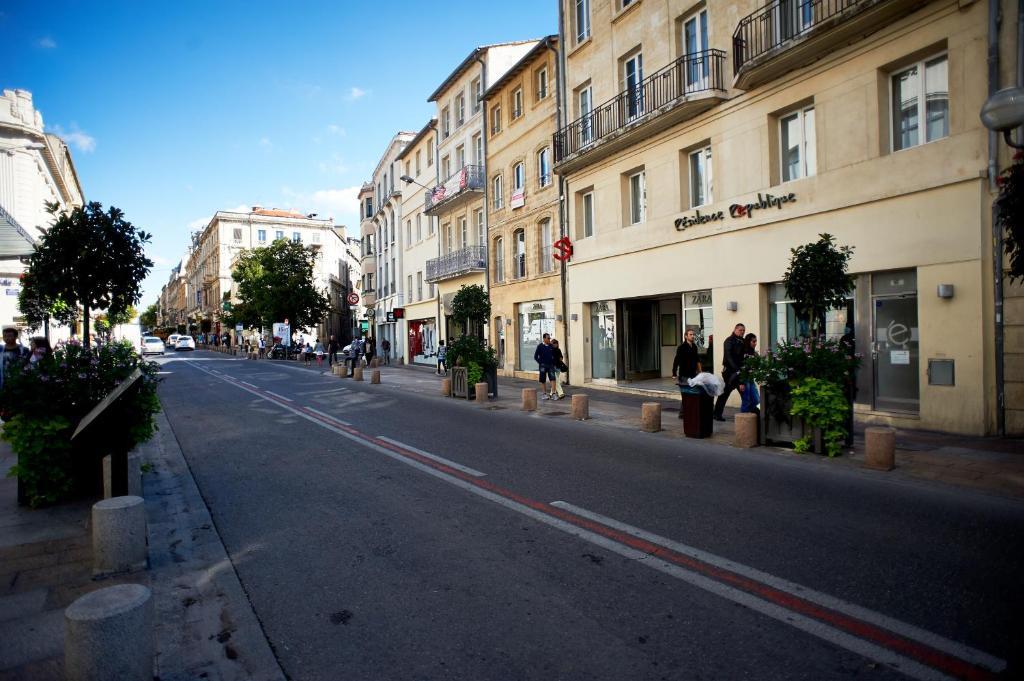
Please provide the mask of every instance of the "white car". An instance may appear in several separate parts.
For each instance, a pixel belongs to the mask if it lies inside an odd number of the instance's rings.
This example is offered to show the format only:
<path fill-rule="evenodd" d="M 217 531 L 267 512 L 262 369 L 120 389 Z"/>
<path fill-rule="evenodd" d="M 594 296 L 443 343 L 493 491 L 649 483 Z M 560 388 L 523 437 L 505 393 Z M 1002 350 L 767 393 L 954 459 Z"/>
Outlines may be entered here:
<path fill-rule="evenodd" d="M 175 349 L 177 341 L 180 336 L 179 334 L 172 334 L 167 337 L 166 345 Z"/>
<path fill-rule="evenodd" d="M 196 350 L 195 342 L 191 336 L 183 335 L 179 336 L 175 344 L 175 348 L 177 351 L 186 350 Z"/>
<path fill-rule="evenodd" d="M 165 344 L 159 337 L 151 336 L 142 337 L 142 355 L 154 354 L 165 355 Z"/>

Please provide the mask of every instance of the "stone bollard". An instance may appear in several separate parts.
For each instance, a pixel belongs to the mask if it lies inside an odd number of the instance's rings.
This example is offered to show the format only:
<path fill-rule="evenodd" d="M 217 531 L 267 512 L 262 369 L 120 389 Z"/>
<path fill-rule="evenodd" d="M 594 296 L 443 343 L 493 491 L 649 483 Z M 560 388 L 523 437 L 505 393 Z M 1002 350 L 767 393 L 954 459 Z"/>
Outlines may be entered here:
<path fill-rule="evenodd" d="M 371 373 L 371 384 L 381 384 L 381 373 L 379 369 L 373 369 Z"/>
<path fill-rule="evenodd" d="M 441 383 L 441 393 L 443 396 L 450 397 L 452 393 L 452 382 L 450 378 L 444 378 Z"/>
<path fill-rule="evenodd" d="M 537 391 L 536 389 L 528 388 L 524 388 L 522 391 L 522 410 L 527 411 L 536 411 L 538 398 Z"/>
<path fill-rule="evenodd" d="M 336 364 L 332 365 L 331 370 L 332 375 L 336 376 L 340 375 L 341 372 L 338 370 L 341 368 L 339 364 Z"/>
<path fill-rule="evenodd" d="M 150 589 L 140 584 L 123 584 L 95 590 L 76 599 L 65 611 L 64 662 L 65 679 L 69 681 L 151 681 L 153 677 L 154 643 L 154 605 Z"/>
<path fill-rule="evenodd" d="M 740 448 L 752 448 L 758 446 L 759 434 L 759 419 L 757 414 L 751 413 L 740 413 L 735 416 L 735 430 L 733 446 Z"/>
<path fill-rule="evenodd" d="M 572 417 L 577 420 L 589 420 L 589 396 L 582 394 L 575 394 L 571 396 Z"/>
<path fill-rule="evenodd" d="M 642 404 L 642 430 L 646 432 L 657 432 L 661 430 L 661 403 L 647 402 Z"/>
<path fill-rule="evenodd" d="M 379 359 L 375 357 L 370 361 L 369 369 L 370 368 L 375 368 L 379 367 Z"/>
<path fill-rule="evenodd" d="M 353 377 L 352 377 L 354 381 L 363 381 L 363 367 L 359 366 L 355 366 L 353 373 Z"/>
<path fill-rule="evenodd" d="M 865 429 L 865 467 L 883 471 L 889 471 L 895 469 L 895 430 L 887 427 L 870 427 Z"/>
<path fill-rule="evenodd" d="M 478 404 L 485 404 L 488 400 L 488 392 L 489 384 L 486 382 L 481 382 L 474 385 L 474 390 L 475 398 Z"/>
<path fill-rule="evenodd" d="M 137 496 L 119 496 L 97 502 L 92 507 L 91 521 L 92 525 L 93 569 L 94 576 L 105 575 L 145 569 L 147 562 L 147 530 L 144 500 Z"/>

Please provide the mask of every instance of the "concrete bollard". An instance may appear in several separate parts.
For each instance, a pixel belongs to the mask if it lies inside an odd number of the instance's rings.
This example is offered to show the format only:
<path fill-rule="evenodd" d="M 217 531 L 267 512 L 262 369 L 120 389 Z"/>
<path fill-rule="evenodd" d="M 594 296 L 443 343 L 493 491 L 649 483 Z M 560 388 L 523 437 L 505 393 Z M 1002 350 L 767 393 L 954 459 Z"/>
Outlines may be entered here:
<path fill-rule="evenodd" d="M 353 373 L 353 381 L 363 381 L 363 368 L 360 366 L 355 366 Z"/>
<path fill-rule="evenodd" d="M 735 430 L 733 446 L 740 448 L 752 448 L 758 446 L 759 434 L 759 422 L 758 415 L 753 413 L 740 413 L 735 416 Z"/>
<path fill-rule="evenodd" d="M 65 678 L 69 681 L 152 681 L 154 654 L 154 604 L 150 589 L 140 584 L 122 584 L 93 591 L 77 599 L 65 611 L 64 664 Z"/>
<path fill-rule="evenodd" d="M 889 471 L 895 469 L 895 430 L 887 427 L 868 427 L 865 431 L 865 467 L 882 471 Z"/>
<path fill-rule="evenodd" d="M 375 357 L 371 359 L 370 363 L 369 368 L 375 368 L 379 367 L 379 359 Z"/>
<path fill-rule="evenodd" d="M 537 391 L 536 389 L 528 388 L 522 388 L 522 410 L 527 411 L 536 411 L 538 398 Z"/>
<path fill-rule="evenodd" d="M 577 420 L 589 420 L 589 396 L 582 394 L 573 394 L 571 398 L 572 417 Z"/>
<path fill-rule="evenodd" d="M 147 562 L 147 530 L 144 500 L 137 496 L 119 496 L 97 502 L 92 507 L 91 521 L 92 525 L 93 569 L 94 576 L 106 575 L 145 569 Z"/>
<path fill-rule="evenodd" d="M 371 384 L 381 384 L 381 373 L 379 369 L 373 369 L 371 373 Z"/>
<path fill-rule="evenodd" d="M 661 430 L 661 404 L 653 402 L 642 403 L 642 430 L 646 432 L 657 432 Z"/>
<path fill-rule="evenodd" d="M 474 390 L 475 398 L 478 404 L 485 404 L 488 400 L 488 390 L 489 386 L 487 382 L 481 382 L 474 385 Z"/>
<path fill-rule="evenodd" d="M 450 397 L 452 393 L 452 382 L 450 378 L 444 378 L 441 383 L 441 393 L 443 396 Z"/>

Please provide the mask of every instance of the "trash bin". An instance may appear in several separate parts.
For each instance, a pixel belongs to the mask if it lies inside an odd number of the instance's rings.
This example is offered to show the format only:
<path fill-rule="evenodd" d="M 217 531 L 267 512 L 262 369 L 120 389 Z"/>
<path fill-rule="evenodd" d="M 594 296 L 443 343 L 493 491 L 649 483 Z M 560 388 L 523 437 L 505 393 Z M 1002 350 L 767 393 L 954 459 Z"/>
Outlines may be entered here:
<path fill-rule="evenodd" d="M 687 437 L 696 438 L 705 438 L 711 436 L 713 431 L 713 417 L 714 403 L 713 398 L 701 387 L 681 387 L 682 405 L 684 428 L 684 433 Z"/>

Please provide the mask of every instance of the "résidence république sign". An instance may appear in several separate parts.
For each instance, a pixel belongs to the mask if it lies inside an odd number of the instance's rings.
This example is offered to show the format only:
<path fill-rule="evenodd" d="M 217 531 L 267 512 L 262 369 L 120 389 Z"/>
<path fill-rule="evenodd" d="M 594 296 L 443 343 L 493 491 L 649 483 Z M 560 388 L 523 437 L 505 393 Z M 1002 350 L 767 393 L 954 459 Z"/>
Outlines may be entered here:
<path fill-rule="evenodd" d="M 780 196 L 758 193 L 757 201 L 744 204 L 735 203 L 729 206 L 728 213 L 730 218 L 752 217 L 755 211 L 771 208 L 781 209 L 784 204 L 796 202 L 795 192 Z M 685 215 L 675 220 L 675 227 L 678 231 L 682 231 L 690 227 L 713 222 L 725 220 L 725 211 L 703 213 L 698 209 L 693 214 Z"/>

